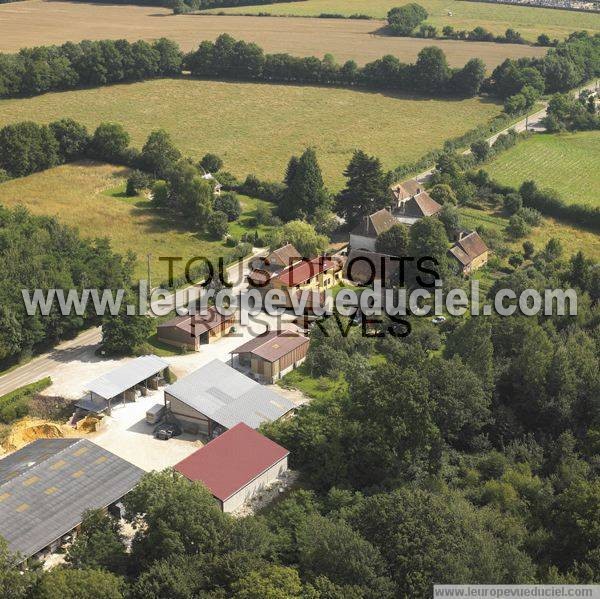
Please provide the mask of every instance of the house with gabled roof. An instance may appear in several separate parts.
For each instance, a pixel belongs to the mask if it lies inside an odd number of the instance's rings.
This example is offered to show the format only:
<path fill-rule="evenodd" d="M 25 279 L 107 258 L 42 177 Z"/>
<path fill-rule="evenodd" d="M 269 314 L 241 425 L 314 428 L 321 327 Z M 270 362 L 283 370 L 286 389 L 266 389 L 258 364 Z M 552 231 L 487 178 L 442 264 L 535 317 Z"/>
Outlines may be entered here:
<path fill-rule="evenodd" d="M 390 211 L 384 208 L 370 215 L 363 217 L 354 229 L 350 232 L 350 240 L 349 244 L 351 249 L 375 251 L 377 237 L 388 230 L 398 222 Z"/>
<path fill-rule="evenodd" d="M 303 260 L 281 271 L 272 277 L 270 281 L 271 288 L 281 290 L 286 298 L 286 307 L 290 308 L 294 306 L 293 298 L 297 298 L 305 291 L 311 305 L 320 298 L 322 293 L 338 284 L 342 280 L 343 259 L 339 257 L 320 256 L 311 260 Z"/>
<path fill-rule="evenodd" d="M 401 223 L 409 226 L 421 219 L 425 217 L 435 216 L 442 210 L 442 206 L 437 202 L 423 189 L 418 187 L 413 195 L 407 198 L 399 200 L 393 208 L 392 212 L 397 221 Z"/>
<path fill-rule="evenodd" d="M 259 257 L 255 259 L 251 262 L 251 270 L 247 278 L 249 285 L 254 287 L 263 288 L 267 286 L 274 275 L 280 272 L 284 269 L 302 260 L 302 257 L 296 248 L 291 244 L 287 244 L 277 249 L 272 251 L 268 255 Z"/>
<path fill-rule="evenodd" d="M 467 275 L 480 268 L 486 264 L 489 258 L 489 249 L 476 231 L 467 232 L 463 231 L 458 233 L 457 240 L 449 251 L 450 256 L 454 259 L 458 269 L 463 275 Z"/>

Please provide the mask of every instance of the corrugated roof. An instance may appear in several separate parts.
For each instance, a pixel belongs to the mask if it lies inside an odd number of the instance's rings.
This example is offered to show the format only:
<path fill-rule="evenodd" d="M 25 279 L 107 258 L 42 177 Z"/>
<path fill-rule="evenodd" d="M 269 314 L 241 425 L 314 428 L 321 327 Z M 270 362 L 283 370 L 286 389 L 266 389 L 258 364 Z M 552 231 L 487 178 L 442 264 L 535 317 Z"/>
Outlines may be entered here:
<path fill-rule="evenodd" d="M 87 509 L 103 508 L 120 499 L 135 486 L 144 472 L 135 466 L 86 439 L 41 439 L 0 460 L 0 535 L 7 540 L 10 551 L 29 557 L 70 531 L 81 522 L 83 512 Z"/>
<path fill-rule="evenodd" d="M 292 287 L 303 283 L 309 280 L 313 277 L 326 271 L 336 266 L 336 262 L 326 257 L 318 257 L 309 261 L 306 260 L 287 268 L 282 271 L 276 276 L 282 283 L 288 287 Z"/>
<path fill-rule="evenodd" d="M 226 428 L 231 428 L 242 421 L 252 428 L 257 428 L 262 422 L 276 420 L 296 407 L 292 402 L 258 383 L 219 360 L 214 360 L 184 378 L 165 388 L 165 392 L 176 398 Z"/>
<path fill-rule="evenodd" d="M 241 422 L 177 464 L 174 468 L 190 480 L 202 482 L 218 500 L 225 501 L 271 467 L 290 454 L 287 450 Z"/>
<path fill-rule="evenodd" d="M 251 353 L 260 357 L 270 362 L 275 362 L 292 351 L 303 345 L 308 344 L 309 340 L 308 338 L 292 331 L 270 331 L 253 339 L 232 351 L 233 354 L 246 353 Z"/>
<path fill-rule="evenodd" d="M 106 399 L 110 399 L 118 395 L 167 368 L 169 363 L 154 355 L 146 355 L 134 359 L 87 384 L 86 389 Z"/>

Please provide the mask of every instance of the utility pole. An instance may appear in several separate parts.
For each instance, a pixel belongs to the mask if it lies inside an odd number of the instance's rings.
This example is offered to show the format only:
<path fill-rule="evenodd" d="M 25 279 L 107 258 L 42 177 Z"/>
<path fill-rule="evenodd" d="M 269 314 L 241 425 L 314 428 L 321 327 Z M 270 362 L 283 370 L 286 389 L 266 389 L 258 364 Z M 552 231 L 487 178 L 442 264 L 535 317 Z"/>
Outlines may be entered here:
<path fill-rule="evenodd" d="M 148 300 L 150 301 L 151 294 L 152 290 L 151 285 L 151 262 L 152 254 L 148 253 L 147 256 L 147 274 L 148 296 Z"/>

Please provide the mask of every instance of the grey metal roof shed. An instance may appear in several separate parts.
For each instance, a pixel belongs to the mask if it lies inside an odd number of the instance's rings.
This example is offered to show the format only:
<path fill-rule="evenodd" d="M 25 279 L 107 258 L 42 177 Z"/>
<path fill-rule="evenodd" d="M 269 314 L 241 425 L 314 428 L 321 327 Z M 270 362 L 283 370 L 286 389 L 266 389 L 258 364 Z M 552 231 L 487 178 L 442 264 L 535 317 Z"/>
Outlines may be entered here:
<path fill-rule="evenodd" d="M 155 375 L 169 367 L 169 363 L 154 355 L 147 355 L 136 358 L 100 377 L 92 381 L 86 385 L 87 390 L 104 399 L 111 399 L 130 389 Z"/>
<path fill-rule="evenodd" d="M 104 508 L 119 500 L 136 486 L 144 471 L 86 439 L 41 439 L 0 460 L 0 535 L 6 538 L 10 552 L 18 553 L 24 558 L 32 556 L 75 528 L 82 520 L 82 515 L 86 509 Z"/>
<path fill-rule="evenodd" d="M 170 395 L 219 424 L 229 429 L 241 422 L 255 429 L 264 421 L 275 421 L 296 407 L 294 403 L 251 379 L 223 362 L 215 359 L 174 384 L 165 388 L 165 396 Z"/>

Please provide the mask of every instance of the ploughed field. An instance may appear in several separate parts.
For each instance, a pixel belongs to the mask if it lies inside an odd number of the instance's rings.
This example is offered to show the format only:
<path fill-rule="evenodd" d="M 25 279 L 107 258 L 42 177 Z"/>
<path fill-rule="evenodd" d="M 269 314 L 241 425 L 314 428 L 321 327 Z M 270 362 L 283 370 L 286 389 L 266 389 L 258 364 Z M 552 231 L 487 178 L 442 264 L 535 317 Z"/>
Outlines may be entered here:
<path fill-rule="evenodd" d="M 206 15 L 172 15 L 169 9 L 151 7 L 108 5 L 74 2 L 44 2 L 39 0 L 0 5 L 0 52 L 14 52 L 23 47 L 52 44 L 89 39 L 152 39 L 167 37 L 179 43 L 183 50 L 188 51 L 196 48 L 202 39 L 213 40 L 222 33 L 228 33 L 237 38 L 258 43 L 268 52 L 287 52 L 300 56 L 333 54 L 340 62 L 353 58 L 360 65 L 391 53 L 404 62 L 413 62 L 420 49 L 433 43 L 443 48 L 452 66 L 461 66 L 472 57 L 481 57 L 491 69 L 508 57 L 535 56 L 542 55 L 546 49 L 519 45 L 452 41 L 438 41 L 391 37 L 377 33 L 383 24 L 378 21 L 249 17 Z M 262 9 L 271 10 L 272 6 L 268 5 Z M 311 4 L 310 0 L 299 5 Z"/>
<path fill-rule="evenodd" d="M 198 160 L 207 152 L 219 153 L 225 163 L 225 168 L 240 178 L 252 173 L 262 178 L 280 181 L 290 156 L 310 146 L 315 147 L 327 184 L 333 189 L 340 188 L 344 181 L 342 174 L 354 150 L 358 148 L 378 156 L 389 169 L 418 158 L 431 149 L 441 147 L 444 141 L 487 121 L 500 112 L 500 105 L 476 98 L 463 100 L 426 99 L 416 97 L 336 88 L 223 82 L 186 79 L 163 79 L 130 84 L 45 94 L 39 97 L 0 100 L 0 126 L 26 120 L 47 123 L 60 118 L 71 117 L 92 129 L 101 122 L 109 121 L 121 123 L 131 135 L 133 145 L 141 148 L 150 132 L 158 128 L 164 128 L 184 154 Z"/>
<path fill-rule="evenodd" d="M 508 28 L 516 29 L 527 39 L 535 41 L 538 35 L 545 33 L 552 37 L 564 38 L 573 31 L 579 30 L 600 31 L 600 15 L 596 13 L 588 13 L 553 9 L 457 0 L 419 0 L 418 4 L 422 5 L 429 13 L 428 22 L 440 30 L 448 24 L 456 29 L 471 30 L 479 25 L 497 34 L 503 33 Z M 210 12 L 234 14 L 250 14 L 265 13 L 276 15 L 318 16 L 323 13 L 344 15 L 363 14 L 383 19 L 391 8 L 405 4 L 404 0 L 304 0 L 306 1 L 214 10 Z"/>
<path fill-rule="evenodd" d="M 504 184 L 517 187 L 526 180 L 535 180 L 539 187 L 553 189 L 559 193 L 567 204 L 583 204 L 600 207 L 600 131 L 587 131 L 577 133 L 543 134 L 535 135 L 504 152 L 485 167 L 493 178 Z"/>
<path fill-rule="evenodd" d="M 144 197 L 124 198 L 124 180 L 128 171 L 122 167 L 86 161 L 72 164 L 64 165 L 25 177 L 0 184 L 0 204 L 11 208 L 21 204 L 35 214 L 56 216 L 62 223 L 78 228 L 82 236 L 91 238 L 106 237 L 110 239 L 112 248 L 123 255 L 130 251 L 136 255 L 134 278 L 146 278 L 147 268 L 147 254 L 151 254 L 151 275 L 154 286 L 168 279 L 167 263 L 158 261 L 158 256 L 181 256 L 184 262 L 174 262 L 174 273 L 176 277 L 183 275 L 185 262 L 193 257 L 202 256 L 214 259 L 232 250 L 225 248 L 224 243 L 210 240 L 194 231 L 187 220 L 153 208 L 149 200 Z M 243 212 L 235 227 L 235 233 L 253 230 L 246 226 L 255 214 L 257 205 L 265 202 L 240 196 Z M 259 235 L 265 231 L 261 225 Z"/>

